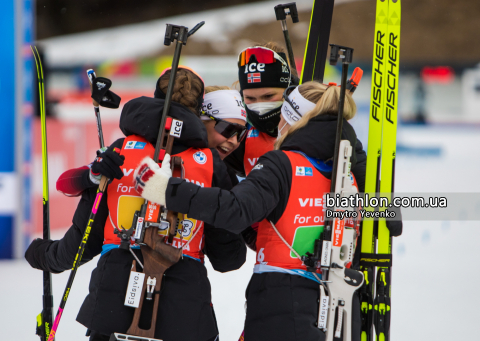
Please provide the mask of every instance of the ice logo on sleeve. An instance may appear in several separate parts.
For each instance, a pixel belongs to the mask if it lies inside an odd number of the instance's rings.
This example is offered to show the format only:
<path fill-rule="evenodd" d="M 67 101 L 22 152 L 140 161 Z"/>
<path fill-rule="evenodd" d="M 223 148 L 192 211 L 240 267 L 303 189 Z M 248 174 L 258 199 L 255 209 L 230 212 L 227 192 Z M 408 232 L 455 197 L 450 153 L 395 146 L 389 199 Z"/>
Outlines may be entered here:
<path fill-rule="evenodd" d="M 298 176 L 313 176 L 313 169 L 310 167 L 306 167 L 296 166 L 296 170 L 295 175 Z"/>
<path fill-rule="evenodd" d="M 194 160 L 199 164 L 205 164 L 207 160 L 207 156 L 201 151 L 199 151 L 193 154 L 193 156 Z"/>

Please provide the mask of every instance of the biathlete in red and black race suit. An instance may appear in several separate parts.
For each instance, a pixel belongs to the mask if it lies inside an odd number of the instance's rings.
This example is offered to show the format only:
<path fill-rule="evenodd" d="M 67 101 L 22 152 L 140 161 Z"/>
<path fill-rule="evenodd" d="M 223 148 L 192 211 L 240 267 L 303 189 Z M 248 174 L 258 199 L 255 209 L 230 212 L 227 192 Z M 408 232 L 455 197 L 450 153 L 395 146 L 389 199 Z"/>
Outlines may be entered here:
<path fill-rule="evenodd" d="M 101 253 L 97 268 L 93 271 L 87 296 L 76 319 L 91 331 L 90 340 L 108 340 L 112 332 L 125 333 L 132 322 L 134 309 L 123 305 L 133 257 L 130 253 L 119 248 L 120 240 L 113 232 L 114 228 L 131 227 L 134 213 L 145 201 L 135 190 L 133 178 L 135 166 L 146 156 L 153 156 L 170 71 L 166 71 L 158 80 L 154 98 L 142 97 L 129 101 L 123 108 L 120 120 L 120 128 L 126 137 L 116 141 L 107 149 L 113 154 L 108 157 L 110 164 L 105 163 L 101 169 L 113 179 L 101 204 L 82 260 L 82 264 Z M 155 338 L 166 340 L 214 340 L 219 336 L 211 300 L 211 289 L 204 263 L 204 255 L 208 256 L 214 269 L 221 272 L 236 270 L 246 261 L 246 246 L 240 235 L 218 228 L 181 213 L 180 219 L 188 229 L 184 230 L 182 239 L 177 233 L 173 243 L 174 247 L 183 247 L 183 258 L 164 273 L 156 327 Z M 173 155 L 181 156 L 184 163 L 186 180 L 204 187 L 220 187 L 228 190 L 232 188 L 230 176 L 216 148 L 209 148 L 206 126 L 199 118 L 204 96 L 204 84 L 200 77 L 188 68 L 179 66 L 169 116 L 184 122 L 181 137 L 174 142 Z M 26 257 L 32 267 L 58 273 L 70 268 L 81 240 L 93 202 L 95 188 L 87 190 L 81 189 L 79 185 L 92 180 L 84 179 L 77 183 L 70 182 L 71 195 L 78 190 L 82 191 L 82 197 L 74 217 L 72 226 L 61 241 L 34 240 L 27 251 Z M 230 146 L 232 150 L 238 145 L 237 137 L 245 134 L 243 114 L 241 107 L 234 116 L 233 123 L 220 119 L 218 124 L 213 124 L 214 131 L 221 136 L 217 141 L 218 145 Z M 212 99 L 212 107 L 220 106 L 226 110 L 236 108 L 235 96 L 240 98 L 240 94 L 236 92 L 229 97 L 224 95 L 222 103 Z M 141 251 L 134 244 L 133 249 L 138 258 L 143 261 Z M 117 174 L 120 162 L 125 177 Z M 114 157 L 115 149 L 119 150 L 119 160 Z M 104 160 L 95 162 L 102 164 Z"/>
<path fill-rule="evenodd" d="M 323 195 L 330 191 L 331 162 L 333 158 L 337 120 L 339 88 L 314 82 L 308 82 L 294 89 L 290 88 L 285 93 L 290 103 L 294 100 L 296 104 L 294 109 L 287 101 L 282 105 L 280 127 L 281 136 L 277 143 L 277 149 L 262 155 L 246 179 L 229 191 L 218 188 L 203 188 L 192 183 L 166 176 L 159 169 L 144 185 L 147 200 L 162 204 L 171 209 L 219 227 L 223 227 L 238 234 L 246 227 L 258 221 L 257 258 L 253 275 L 246 292 L 247 308 L 245 327 L 245 340 L 254 341 L 274 340 L 281 341 L 313 341 L 324 340 L 325 334 L 315 326 L 318 316 L 319 282 L 322 273 L 318 269 L 316 274 L 309 272 L 300 259 L 291 251 L 290 246 L 301 255 L 313 251 L 314 239 L 311 234 L 318 236 L 324 225 Z M 351 145 L 356 145 L 356 133 L 347 120 L 354 116 L 356 109 L 353 99 L 347 94 L 345 104 L 342 138 L 350 141 Z M 360 336 L 360 312 L 358 298 L 354 297 L 353 322 L 356 341 Z M 157 189 L 160 182 L 168 183 L 165 192 L 148 190 L 151 180 Z M 346 226 L 353 228 L 358 227 L 354 221 L 347 221 Z M 357 165 L 354 153 L 351 159 L 353 169 Z M 356 185 L 354 174 L 350 179 Z M 142 182 L 137 182 L 137 186 L 142 186 Z M 139 167 L 145 167 L 145 161 Z"/>
<path fill-rule="evenodd" d="M 277 137 L 284 90 L 291 85 L 298 85 L 299 81 L 295 71 L 291 73 L 290 67 L 287 62 L 285 50 L 278 44 L 270 42 L 263 45 L 259 45 L 247 48 L 240 53 L 238 59 L 238 78 L 246 110 L 249 130 L 246 138 L 236 150 L 225 159 L 226 164 L 235 171 L 238 176 L 245 177 L 253 168 L 261 156 L 272 150 Z M 364 189 L 366 166 L 366 154 L 360 141 L 356 139 L 356 143 L 351 147 L 355 150 L 356 164 L 352 171 L 358 182 L 359 191 L 363 193 Z M 242 234 L 247 244 L 252 250 L 256 250 L 255 242 L 257 225 L 253 224 L 253 227 L 247 228 Z"/>

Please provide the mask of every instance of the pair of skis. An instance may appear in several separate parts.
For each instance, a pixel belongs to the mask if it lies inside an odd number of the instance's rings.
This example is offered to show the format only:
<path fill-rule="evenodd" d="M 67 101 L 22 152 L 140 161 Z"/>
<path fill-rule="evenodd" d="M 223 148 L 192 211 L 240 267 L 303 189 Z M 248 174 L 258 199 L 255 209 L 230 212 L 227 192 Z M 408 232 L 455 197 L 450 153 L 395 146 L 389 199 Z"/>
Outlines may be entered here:
<path fill-rule="evenodd" d="M 388 195 L 390 201 L 394 188 L 394 176 L 396 149 L 396 142 L 400 40 L 401 0 L 377 0 L 372 71 L 372 88 L 370 110 L 365 191 L 372 197 L 379 193 L 383 196 Z M 368 219 L 363 221 L 360 265 L 366 281 L 360 291 L 362 322 L 361 341 L 384 340 L 389 340 L 391 305 L 391 275 L 392 259 L 391 255 L 392 241 L 385 219 L 374 220 Z M 366 210 L 373 211 L 373 207 Z"/>
<path fill-rule="evenodd" d="M 372 73 L 372 84 L 365 192 L 371 196 L 377 193 L 390 194 L 394 193 L 394 179 L 398 98 L 399 55 L 400 49 L 401 0 L 377 0 Z M 365 280 L 360 293 L 362 316 L 362 341 L 389 340 L 389 333 L 391 308 L 390 304 L 391 296 L 390 286 L 391 282 L 391 238 L 385 220 L 374 221 L 370 219 L 365 221 L 362 226 L 361 267 Z M 315 0 L 313 5 L 300 83 L 312 80 L 323 81 L 324 70 L 329 40 L 329 36 L 333 12 L 334 0 Z M 378 272 L 375 276 L 375 267 L 378 267 Z"/>

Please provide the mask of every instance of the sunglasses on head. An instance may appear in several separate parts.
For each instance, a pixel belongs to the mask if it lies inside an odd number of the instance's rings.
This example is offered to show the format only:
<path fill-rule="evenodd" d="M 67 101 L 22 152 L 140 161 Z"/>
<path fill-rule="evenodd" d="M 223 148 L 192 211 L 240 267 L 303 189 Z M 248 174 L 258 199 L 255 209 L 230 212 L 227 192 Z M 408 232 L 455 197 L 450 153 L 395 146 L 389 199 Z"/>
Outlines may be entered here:
<path fill-rule="evenodd" d="M 249 63 L 251 56 L 255 55 L 257 63 L 270 64 L 275 63 L 276 60 L 279 60 L 283 64 L 287 65 L 284 59 L 274 51 L 264 47 L 249 47 L 240 52 L 238 59 L 238 67 L 244 66 Z"/>
<path fill-rule="evenodd" d="M 208 114 L 204 114 L 208 117 L 216 122 L 214 129 L 220 134 L 224 137 L 228 139 L 237 136 L 237 140 L 238 142 L 242 141 L 245 136 L 247 131 L 247 127 L 242 125 L 233 123 L 220 119 L 214 117 Z"/>

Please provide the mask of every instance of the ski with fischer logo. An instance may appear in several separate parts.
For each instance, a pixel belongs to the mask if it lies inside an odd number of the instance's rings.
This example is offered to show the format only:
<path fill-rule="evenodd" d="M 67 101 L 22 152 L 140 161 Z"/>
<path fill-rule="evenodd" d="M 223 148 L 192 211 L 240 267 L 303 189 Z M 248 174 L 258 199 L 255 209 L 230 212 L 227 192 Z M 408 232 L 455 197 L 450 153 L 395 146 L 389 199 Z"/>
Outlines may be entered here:
<path fill-rule="evenodd" d="M 372 91 L 370 108 L 369 133 L 367 156 L 365 192 L 372 197 L 378 193 L 387 194 L 391 201 L 391 196 L 394 191 L 394 174 L 396 150 L 396 141 L 400 39 L 401 0 L 377 0 L 372 73 Z M 364 219 L 362 229 L 362 237 L 360 265 L 365 278 L 365 282 L 360 292 L 362 324 L 361 341 L 389 340 L 389 336 L 391 309 L 391 268 L 392 264 L 391 249 L 392 241 L 385 219 Z M 370 206 L 365 210 L 374 211 Z"/>

